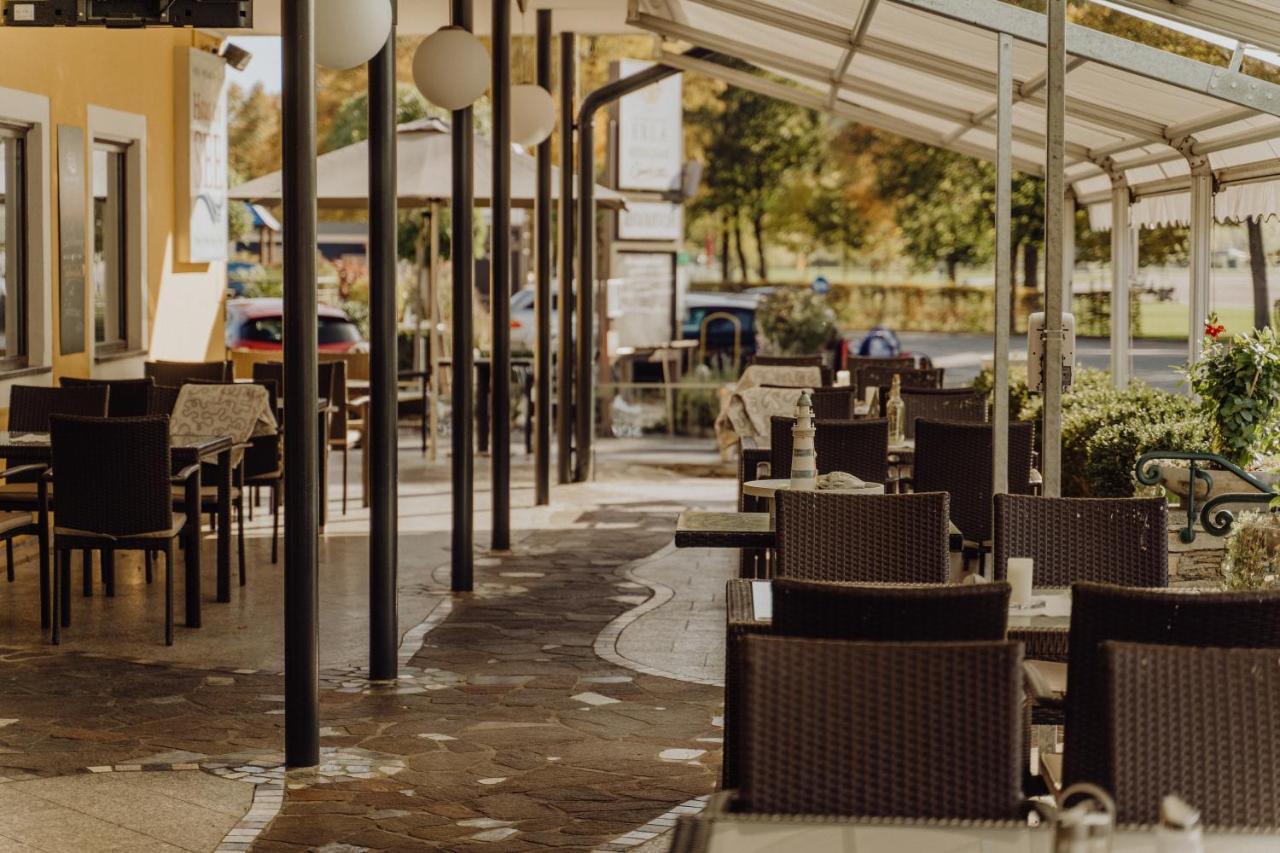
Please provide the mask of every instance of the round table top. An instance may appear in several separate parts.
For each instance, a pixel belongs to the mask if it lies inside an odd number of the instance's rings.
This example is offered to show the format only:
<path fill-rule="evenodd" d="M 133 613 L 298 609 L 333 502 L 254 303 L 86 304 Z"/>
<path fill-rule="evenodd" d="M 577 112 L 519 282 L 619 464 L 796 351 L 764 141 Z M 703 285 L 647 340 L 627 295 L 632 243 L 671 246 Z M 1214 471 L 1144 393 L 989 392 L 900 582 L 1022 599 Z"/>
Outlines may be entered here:
<path fill-rule="evenodd" d="M 743 484 L 742 488 L 743 494 L 769 499 L 773 497 L 776 491 L 782 490 L 786 491 L 790 490 L 790 479 L 775 478 L 750 481 Z M 820 491 L 826 492 L 849 494 L 884 494 L 884 485 L 879 483 L 864 483 L 861 487 L 849 489 L 825 489 Z"/>

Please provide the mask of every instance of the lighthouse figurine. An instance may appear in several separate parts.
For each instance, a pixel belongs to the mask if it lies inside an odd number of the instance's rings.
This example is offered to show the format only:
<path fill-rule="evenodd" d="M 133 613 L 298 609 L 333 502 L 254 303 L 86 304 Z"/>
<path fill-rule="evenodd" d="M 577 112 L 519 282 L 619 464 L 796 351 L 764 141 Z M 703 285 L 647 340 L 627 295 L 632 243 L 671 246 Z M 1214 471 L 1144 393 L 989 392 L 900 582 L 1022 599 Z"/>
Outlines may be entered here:
<path fill-rule="evenodd" d="M 815 491 L 817 486 L 817 468 L 816 461 L 814 416 L 810 394 L 806 389 L 801 394 L 796 404 L 795 423 L 792 429 L 792 454 L 790 484 L 790 491 Z"/>

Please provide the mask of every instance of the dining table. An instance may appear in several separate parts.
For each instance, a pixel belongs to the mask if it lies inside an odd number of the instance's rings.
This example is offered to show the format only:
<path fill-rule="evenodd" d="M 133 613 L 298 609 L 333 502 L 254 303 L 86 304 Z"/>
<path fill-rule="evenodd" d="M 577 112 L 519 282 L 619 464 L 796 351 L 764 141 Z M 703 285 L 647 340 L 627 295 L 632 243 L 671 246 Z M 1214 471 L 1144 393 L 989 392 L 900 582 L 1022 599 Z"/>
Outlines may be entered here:
<path fill-rule="evenodd" d="M 232 454 L 234 443 L 231 437 L 223 435 L 192 435 L 178 434 L 171 436 L 171 465 L 175 471 L 197 463 L 215 462 L 217 470 L 218 508 L 217 520 L 217 602 L 224 603 L 231 602 L 231 520 Z M 8 462 L 23 464 L 52 464 L 52 451 L 50 433 L 0 431 L 0 457 Z M 185 604 L 186 626 L 194 628 L 201 627 L 201 576 L 198 548 L 185 559 Z M 187 506 L 200 506 L 198 490 L 199 482 L 194 478 L 188 486 Z M 41 585 L 42 623 L 46 622 L 50 609 L 46 584 Z M 69 586 L 63 585 L 63 595 L 69 595 Z M 46 566 L 41 575 L 48 575 Z M 62 612 L 66 613 L 70 610 L 65 606 Z"/>

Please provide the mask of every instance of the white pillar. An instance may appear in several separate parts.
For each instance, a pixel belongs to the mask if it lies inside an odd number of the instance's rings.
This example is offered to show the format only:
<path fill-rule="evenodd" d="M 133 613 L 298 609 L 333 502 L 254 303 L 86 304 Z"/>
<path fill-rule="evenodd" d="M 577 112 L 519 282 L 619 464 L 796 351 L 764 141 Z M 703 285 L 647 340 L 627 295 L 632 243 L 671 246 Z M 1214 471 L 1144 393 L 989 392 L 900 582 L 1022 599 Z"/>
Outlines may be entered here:
<path fill-rule="evenodd" d="M 1012 271 L 1011 242 L 1012 118 L 1013 103 L 1012 36 L 1000 34 L 998 44 L 996 194 L 996 235 L 994 301 L 995 306 L 993 368 L 993 495 L 1008 491 L 1009 358 L 1009 335 L 1012 313 L 1012 295 L 1009 283 Z"/>
<path fill-rule="evenodd" d="M 1131 257 L 1132 245 L 1130 218 L 1130 193 L 1126 179 L 1121 175 L 1112 177 L 1111 281 L 1111 348 L 1110 357 L 1113 382 L 1117 388 L 1127 387 L 1131 375 L 1130 364 L 1130 284 L 1133 266 Z"/>
<path fill-rule="evenodd" d="M 1049 0 L 1047 5 L 1046 96 L 1046 219 L 1045 226 L 1046 248 L 1046 302 L 1044 337 L 1045 379 L 1043 391 L 1043 446 L 1041 458 L 1044 497 L 1059 497 L 1061 492 L 1061 423 L 1063 323 L 1063 220 L 1064 206 L 1058 202 L 1065 197 L 1065 93 L 1066 71 L 1066 0 Z"/>
<path fill-rule="evenodd" d="M 1190 280 L 1188 358 L 1189 363 L 1197 362 L 1201 354 L 1203 342 L 1203 325 L 1210 309 L 1210 287 L 1212 236 L 1214 220 L 1214 193 L 1212 172 L 1206 158 L 1193 158 L 1191 162 L 1190 219 Z"/>

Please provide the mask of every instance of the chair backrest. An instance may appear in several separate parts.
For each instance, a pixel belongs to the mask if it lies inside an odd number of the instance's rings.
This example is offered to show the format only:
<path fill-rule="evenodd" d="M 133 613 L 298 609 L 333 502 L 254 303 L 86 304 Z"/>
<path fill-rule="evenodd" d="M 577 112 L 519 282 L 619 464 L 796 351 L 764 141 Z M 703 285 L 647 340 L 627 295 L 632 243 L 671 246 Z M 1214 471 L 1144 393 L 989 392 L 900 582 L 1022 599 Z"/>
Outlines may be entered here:
<path fill-rule="evenodd" d="M 973 585 L 939 584 L 886 585 L 823 582 L 780 577 L 772 582 L 772 635 L 819 639 L 899 642 L 1000 641 L 1006 636 L 1010 587 L 1004 583 Z"/>
<path fill-rule="evenodd" d="M 141 417 L 149 414 L 148 405 L 150 392 L 154 385 L 152 378 L 107 380 L 103 379 L 68 377 L 64 376 L 59 380 L 63 388 L 80 387 L 104 387 L 109 389 L 107 416 L 112 417 Z"/>
<path fill-rule="evenodd" d="M 748 812 L 880 817 L 1013 819 L 1021 799 L 1023 717 L 1021 707 L 1021 645 L 1011 642 L 882 644 L 755 636 L 744 638 L 743 733 L 739 807 Z"/>
<path fill-rule="evenodd" d="M 915 421 L 921 418 L 940 421 L 985 423 L 988 418 L 988 401 L 986 396 L 968 389 L 925 389 L 910 388 L 902 390 L 901 395 L 905 408 L 905 419 L 904 430 L 907 438 L 915 439 Z"/>
<path fill-rule="evenodd" d="M 1072 587 L 1072 608 L 1069 638 L 1069 657 L 1065 725 L 1064 781 L 1068 784 L 1087 780 L 1112 790 L 1107 747 L 1112 739 L 1108 717 L 1102 644 L 1109 641 L 1204 647 L 1280 649 L 1280 591 L 1226 592 L 1181 592 L 1078 583 Z"/>
<path fill-rule="evenodd" d="M 90 418 L 55 415 L 50 418 L 52 464 L 57 495 L 57 526 L 113 536 L 127 536 L 166 530 L 172 526 L 172 505 L 169 424 L 167 417 L 121 418 Z"/>
<path fill-rule="evenodd" d="M 989 424 L 933 421 L 919 418 L 915 424 L 914 487 L 920 491 L 944 491 L 951 495 L 951 520 L 968 541 L 985 542 L 992 537 L 992 492 L 993 426 Z M 1031 494 L 1030 476 L 1034 425 L 1024 422 L 1009 424 L 1009 449 L 1008 462 L 1009 494 Z"/>
<path fill-rule="evenodd" d="M 871 367 L 895 369 L 912 369 L 917 367 L 915 358 L 911 355 L 902 355 L 890 357 L 861 356 L 854 354 L 847 354 L 844 360 L 843 368 L 848 370 L 852 373 L 858 369 Z"/>
<path fill-rule="evenodd" d="M 833 380 L 832 371 L 826 364 L 825 358 L 820 354 L 802 356 L 769 356 L 753 355 L 748 360 L 747 365 L 790 367 L 820 367 L 822 387 L 830 386 Z"/>
<path fill-rule="evenodd" d="M 816 420 L 853 420 L 856 416 L 856 404 L 858 400 L 855 390 L 851 387 L 813 388 L 811 394 L 812 406 Z"/>
<path fill-rule="evenodd" d="M 181 387 L 155 385 L 149 390 L 147 414 L 151 416 L 170 416 L 174 409 Z"/>
<path fill-rule="evenodd" d="M 1026 557 L 1034 559 L 1033 582 L 1036 587 L 1067 587 L 1084 580 L 1134 587 L 1168 587 L 1168 506 L 1165 498 L 1056 498 L 1001 494 L 995 496 L 994 569 L 996 579 L 1004 579 L 1009 557 Z"/>
<path fill-rule="evenodd" d="M 256 382 L 273 384 L 275 388 L 275 395 L 278 400 L 283 395 L 284 389 L 284 366 L 282 362 L 276 361 L 268 362 L 254 362 L 252 366 L 252 379 Z"/>
<path fill-rule="evenodd" d="M 149 361 L 144 363 L 144 375 L 154 380 L 156 385 L 171 387 L 178 387 L 188 380 L 205 380 L 224 381 L 231 375 L 228 361 L 200 362 Z"/>
<path fill-rule="evenodd" d="M 67 415 L 97 417 L 106 417 L 108 413 L 110 392 L 106 386 L 50 387 L 16 385 L 11 388 L 9 415 L 9 430 L 20 432 L 49 432 L 51 415 Z"/>
<path fill-rule="evenodd" d="M 944 380 L 944 368 L 860 367 L 852 377 L 853 384 L 860 399 L 865 397 L 867 388 L 878 388 L 892 386 L 893 376 L 900 376 L 901 388 L 919 388 L 932 389 L 941 388 Z"/>
<path fill-rule="evenodd" d="M 814 438 L 818 474 L 842 471 L 869 482 L 884 483 L 888 481 L 888 422 L 884 419 L 863 419 L 859 420 L 815 420 L 816 433 Z M 771 476 L 775 478 L 789 478 L 791 469 L 793 417 L 773 416 L 771 420 Z"/>
<path fill-rule="evenodd" d="M 949 497 L 941 492 L 894 495 L 871 495 L 781 491 L 775 496 L 776 512 L 777 576 L 810 580 L 899 583 L 947 583 L 949 573 Z"/>
<path fill-rule="evenodd" d="M 347 382 L 348 363 L 342 360 L 335 360 L 320 363 L 320 382 L 321 394 L 329 399 L 332 408 L 329 418 L 329 438 L 345 439 L 347 433 L 349 420 Z M 324 393 L 327 386 L 329 393 Z M 326 383 L 326 373 L 329 374 Z"/>

